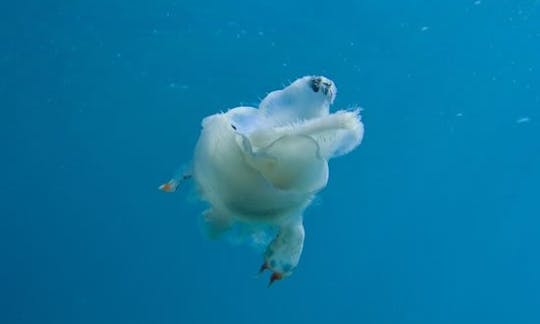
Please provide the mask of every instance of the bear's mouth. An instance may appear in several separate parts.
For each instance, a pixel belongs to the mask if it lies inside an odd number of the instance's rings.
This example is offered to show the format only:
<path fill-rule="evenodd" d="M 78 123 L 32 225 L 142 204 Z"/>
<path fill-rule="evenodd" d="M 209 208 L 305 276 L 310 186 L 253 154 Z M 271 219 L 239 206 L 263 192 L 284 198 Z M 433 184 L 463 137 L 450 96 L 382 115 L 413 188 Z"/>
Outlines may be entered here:
<path fill-rule="evenodd" d="M 311 81 L 311 87 L 314 92 L 321 92 L 326 96 L 331 95 L 332 82 L 327 79 L 320 77 L 313 77 Z"/>

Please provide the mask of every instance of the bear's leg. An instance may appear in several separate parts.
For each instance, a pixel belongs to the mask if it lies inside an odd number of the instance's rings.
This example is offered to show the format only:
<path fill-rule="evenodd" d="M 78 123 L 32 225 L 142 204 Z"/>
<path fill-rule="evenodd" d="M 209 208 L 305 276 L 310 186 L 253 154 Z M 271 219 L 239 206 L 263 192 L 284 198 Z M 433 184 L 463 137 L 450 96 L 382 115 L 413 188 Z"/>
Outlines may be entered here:
<path fill-rule="evenodd" d="M 267 249 L 264 256 L 264 263 L 261 268 L 261 271 L 268 269 L 272 271 L 269 285 L 275 281 L 291 275 L 298 264 L 302 253 L 305 234 L 303 225 L 301 219 L 280 226 L 279 232 L 275 238 L 270 244 Z"/>

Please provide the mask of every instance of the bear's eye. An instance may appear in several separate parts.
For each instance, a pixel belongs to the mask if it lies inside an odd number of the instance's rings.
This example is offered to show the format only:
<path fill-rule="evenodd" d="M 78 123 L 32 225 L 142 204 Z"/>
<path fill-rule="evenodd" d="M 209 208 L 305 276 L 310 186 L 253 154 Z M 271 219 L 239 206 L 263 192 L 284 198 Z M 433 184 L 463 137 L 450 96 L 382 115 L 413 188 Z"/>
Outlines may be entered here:
<path fill-rule="evenodd" d="M 233 124 L 231 124 L 232 129 L 236 131 L 237 129 L 235 125 Z"/>

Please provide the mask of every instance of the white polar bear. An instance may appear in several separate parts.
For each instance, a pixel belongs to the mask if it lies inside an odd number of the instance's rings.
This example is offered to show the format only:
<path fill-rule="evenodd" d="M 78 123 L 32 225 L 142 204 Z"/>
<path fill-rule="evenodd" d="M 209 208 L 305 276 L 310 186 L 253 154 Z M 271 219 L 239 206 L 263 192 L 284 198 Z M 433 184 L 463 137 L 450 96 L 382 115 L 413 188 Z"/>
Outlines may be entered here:
<path fill-rule="evenodd" d="M 315 194 L 326 186 L 328 179 L 328 159 L 348 153 L 361 143 L 364 130 L 358 110 L 329 113 L 329 108 L 335 98 L 337 90 L 332 80 L 319 76 L 306 76 L 295 81 L 284 89 L 272 92 L 263 99 L 258 108 L 240 107 L 206 117 L 202 123 L 202 131 L 194 152 L 192 174 L 178 175 L 159 188 L 165 191 L 174 191 L 181 181 L 192 176 L 203 200 L 211 205 L 203 214 L 208 235 L 216 237 L 230 229 L 234 223 L 243 223 L 260 230 L 261 225 L 277 228 L 277 235 L 267 247 L 261 272 L 267 269 L 272 271 L 270 284 L 291 274 L 299 262 L 304 243 L 303 211 L 310 204 Z"/>

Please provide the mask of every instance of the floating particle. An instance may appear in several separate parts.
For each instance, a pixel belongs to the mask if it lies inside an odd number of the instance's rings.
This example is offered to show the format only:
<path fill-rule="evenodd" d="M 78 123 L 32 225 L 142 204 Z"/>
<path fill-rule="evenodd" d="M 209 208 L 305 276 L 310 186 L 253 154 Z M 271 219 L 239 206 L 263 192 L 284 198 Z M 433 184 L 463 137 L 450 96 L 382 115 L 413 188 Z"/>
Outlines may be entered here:
<path fill-rule="evenodd" d="M 530 122 L 530 118 L 528 117 L 520 117 L 522 118 L 518 118 L 516 121 L 516 123 L 520 124 L 525 123 L 526 123 Z"/>

